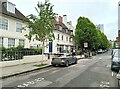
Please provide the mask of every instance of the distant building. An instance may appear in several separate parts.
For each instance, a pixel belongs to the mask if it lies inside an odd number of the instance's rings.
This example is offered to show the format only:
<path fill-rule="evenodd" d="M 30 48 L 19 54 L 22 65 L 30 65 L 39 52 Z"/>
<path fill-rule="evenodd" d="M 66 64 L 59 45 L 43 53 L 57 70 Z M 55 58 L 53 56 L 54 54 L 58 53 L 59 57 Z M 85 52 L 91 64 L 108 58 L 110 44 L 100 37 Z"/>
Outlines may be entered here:
<path fill-rule="evenodd" d="M 100 30 L 100 31 L 104 33 L 104 25 L 103 24 L 100 24 L 96 25 L 96 28 Z"/>

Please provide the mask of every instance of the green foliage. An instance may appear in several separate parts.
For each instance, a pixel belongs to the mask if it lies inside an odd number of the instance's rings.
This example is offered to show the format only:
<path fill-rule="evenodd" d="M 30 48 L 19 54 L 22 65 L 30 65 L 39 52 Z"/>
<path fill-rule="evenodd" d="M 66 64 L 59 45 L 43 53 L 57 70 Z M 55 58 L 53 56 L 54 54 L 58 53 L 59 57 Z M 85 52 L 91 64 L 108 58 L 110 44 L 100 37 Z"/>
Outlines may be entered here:
<path fill-rule="evenodd" d="M 100 30 L 96 29 L 95 25 L 87 18 L 83 17 L 79 17 L 77 23 L 75 33 L 75 42 L 79 47 L 80 49 L 84 49 L 84 43 L 88 42 L 86 43 L 88 43 L 88 48 L 86 49 L 93 51 L 97 50 L 98 49 L 105 49 L 111 46 L 110 45 L 110 44 L 107 38 L 104 34 L 104 32 L 103 34 Z"/>
<path fill-rule="evenodd" d="M 38 2 L 37 7 L 35 7 L 36 10 L 38 14 L 38 16 L 36 16 L 32 14 L 31 14 L 28 16 L 27 17 L 29 20 L 29 24 L 28 22 L 27 28 L 30 28 L 31 29 L 28 35 L 25 36 L 30 40 L 33 38 L 31 37 L 35 37 L 35 39 L 39 41 L 44 42 L 47 40 L 48 40 L 52 41 L 54 38 L 53 29 L 54 31 L 53 18 L 55 14 L 53 12 L 53 6 L 47 1 L 44 2 L 46 3 L 42 3 L 44 4 Z"/>
<path fill-rule="evenodd" d="M 84 49 L 82 48 L 84 48 L 84 43 L 87 42 L 88 43 L 88 47 L 90 51 L 91 49 L 95 48 L 97 39 L 96 38 L 97 33 L 95 25 L 87 18 L 83 17 L 79 17 L 78 21 L 77 22 L 75 34 L 75 40 L 76 44 L 78 44 L 80 48 Z"/>
<path fill-rule="evenodd" d="M 16 60 L 21 59 L 24 57 L 22 56 L 33 55 L 38 55 L 42 54 L 42 49 L 38 48 L 34 49 L 26 48 L 21 47 L 23 46 L 17 46 L 19 47 L 8 48 L 4 48 L 3 46 L 2 50 L 2 54 L 1 57 L 2 61 Z"/>

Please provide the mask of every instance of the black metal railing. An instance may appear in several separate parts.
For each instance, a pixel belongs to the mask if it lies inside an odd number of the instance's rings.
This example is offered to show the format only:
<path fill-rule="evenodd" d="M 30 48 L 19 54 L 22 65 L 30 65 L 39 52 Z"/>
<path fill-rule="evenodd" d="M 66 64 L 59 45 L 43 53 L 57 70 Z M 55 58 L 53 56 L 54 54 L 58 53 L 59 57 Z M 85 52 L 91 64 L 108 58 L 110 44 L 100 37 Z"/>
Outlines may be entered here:
<path fill-rule="evenodd" d="M 37 51 L 31 50 L 26 50 L 24 51 L 0 51 L 0 55 L 1 55 L 0 61 L 7 61 L 18 60 L 23 59 L 23 56 L 32 55 L 40 55 L 42 53 Z"/>

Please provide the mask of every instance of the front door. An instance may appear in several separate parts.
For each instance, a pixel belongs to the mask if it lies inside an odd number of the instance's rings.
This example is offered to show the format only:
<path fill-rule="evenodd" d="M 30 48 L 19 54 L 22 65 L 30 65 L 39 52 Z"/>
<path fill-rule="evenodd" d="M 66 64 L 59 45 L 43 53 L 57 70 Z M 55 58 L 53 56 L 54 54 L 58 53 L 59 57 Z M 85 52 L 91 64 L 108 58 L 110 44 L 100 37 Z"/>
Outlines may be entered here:
<path fill-rule="evenodd" d="M 49 42 L 49 52 L 52 52 L 53 50 L 53 43 L 51 42 Z"/>

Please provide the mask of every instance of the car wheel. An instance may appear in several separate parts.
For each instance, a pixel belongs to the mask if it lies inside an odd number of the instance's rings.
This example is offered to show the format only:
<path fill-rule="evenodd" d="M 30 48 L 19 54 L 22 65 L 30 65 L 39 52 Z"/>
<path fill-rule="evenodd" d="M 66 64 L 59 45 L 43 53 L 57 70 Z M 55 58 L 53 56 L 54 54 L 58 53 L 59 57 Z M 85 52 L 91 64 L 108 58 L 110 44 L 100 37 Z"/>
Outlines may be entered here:
<path fill-rule="evenodd" d="M 54 65 L 51 66 L 56 67 L 55 63 Z"/>
<path fill-rule="evenodd" d="M 74 64 L 77 64 L 77 60 L 76 60 Z"/>
<path fill-rule="evenodd" d="M 68 67 L 69 66 L 69 62 L 67 61 L 66 60 L 65 66 Z"/>
<path fill-rule="evenodd" d="M 113 70 L 112 66 L 111 65 L 111 70 Z"/>

